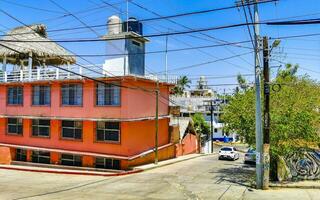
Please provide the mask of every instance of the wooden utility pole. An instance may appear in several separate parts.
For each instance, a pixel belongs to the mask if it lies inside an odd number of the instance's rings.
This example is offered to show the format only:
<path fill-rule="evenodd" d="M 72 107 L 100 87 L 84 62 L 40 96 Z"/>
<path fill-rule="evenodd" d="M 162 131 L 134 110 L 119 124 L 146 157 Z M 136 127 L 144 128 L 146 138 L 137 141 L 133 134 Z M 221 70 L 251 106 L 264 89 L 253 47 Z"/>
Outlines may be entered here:
<path fill-rule="evenodd" d="M 269 110 L 270 104 L 270 86 L 269 81 L 270 83 L 269 70 L 269 52 L 268 39 L 267 37 L 263 37 L 263 64 L 264 86 L 264 129 L 263 134 L 264 132 L 263 139 L 263 160 L 262 160 L 264 168 L 263 169 L 263 189 L 268 189 L 269 187 L 270 162 L 270 157 L 269 153 L 270 145 L 270 114 Z"/>
<path fill-rule="evenodd" d="M 158 128 L 159 124 L 158 126 L 159 116 L 159 84 L 157 81 L 157 87 L 155 92 L 156 96 L 156 107 L 155 124 L 155 130 L 156 128 L 155 133 L 155 158 L 154 163 L 157 164 L 158 164 Z"/>

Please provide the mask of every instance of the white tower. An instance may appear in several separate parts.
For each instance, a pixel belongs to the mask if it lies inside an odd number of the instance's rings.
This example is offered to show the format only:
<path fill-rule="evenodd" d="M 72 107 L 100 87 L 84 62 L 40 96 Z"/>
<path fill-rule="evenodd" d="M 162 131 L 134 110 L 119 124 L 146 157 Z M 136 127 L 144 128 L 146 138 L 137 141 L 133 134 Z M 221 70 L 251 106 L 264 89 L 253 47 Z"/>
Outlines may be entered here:
<path fill-rule="evenodd" d="M 112 74 L 117 76 L 132 75 L 139 75 L 143 76 L 145 73 L 145 43 L 149 41 L 142 36 L 142 24 L 134 18 L 129 18 L 128 22 L 122 23 L 120 17 L 113 15 L 108 20 L 108 34 L 102 37 L 107 41 L 107 53 L 108 55 L 112 54 L 114 56 L 108 56 L 104 63 L 103 68 L 106 73 L 110 72 Z"/>

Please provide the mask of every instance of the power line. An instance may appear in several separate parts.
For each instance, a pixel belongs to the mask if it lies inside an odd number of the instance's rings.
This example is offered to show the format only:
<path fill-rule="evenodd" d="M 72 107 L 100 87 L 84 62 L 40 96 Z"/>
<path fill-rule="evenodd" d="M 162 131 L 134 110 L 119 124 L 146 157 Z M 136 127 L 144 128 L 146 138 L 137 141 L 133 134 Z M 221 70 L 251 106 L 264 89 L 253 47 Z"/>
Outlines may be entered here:
<path fill-rule="evenodd" d="M 10 14 L 5 11 L 1 10 L 0 11 L 1 11 L 7 15 L 9 17 L 13 19 L 23 25 L 27 27 L 33 31 L 35 33 L 36 33 L 35 30 L 34 30 L 29 26 L 27 25 L 23 22 Z M 81 66 L 84 68 L 88 70 L 99 74 L 101 72 L 98 72 L 89 68 L 88 68 L 84 66 Z M 97 66 L 86 59 L 82 57 L 79 57 L 83 60 L 95 66 Z M 74 52 L 66 48 L 67 50 L 73 54 L 75 54 Z M 66 60 L 60 56 L 59 57 L 64 60 Z M 57 45 L 59 45 L 58 43 Z"/>
<path fill-rule="evenodd" d="M 246 11 L 245 6 L 242 5 L 244 5 L 243 0 L 241 0 L 241 3 L 245 17 L 246 23 L 247 23 L 246 27 L 247 27 L 250 38 L 253 48 L 255 48 L 255 46 L 252 35 L 251 30 L 248 24 L 249 22 Z M 250 11 L 251 20 L 252 22 L 252 16 Z"/>
<path fill-rule="evenodd" d="M 174 35 L 191 34 L 189 33 L 203 32 L 215 30 L 219 30 L 224 29 L 238 27 L 247 25 L 247 23 L 238 23 L 240 24 L 235 24 L 222 26 L 212 27 L 206 28 L 196 29 L 185 31 L 181 31 L 165 33 L 160 33 L 147 35 L 141 36 L 128 36 L 130 40 L 131 39 L 149 37 L 158 37 Z M 50 42 L 61 43 L 70 43 L 89 42 L 99 42 L 113 40 L 120 40 L 117 38 L 110 38 L 106 39 L 94 38 L 88 39 L 84 38 L 86 39 L 65 40 L 53 40 L 49 41 L 37 40 L 0 40 L 0 41 L 5 42 L 35 42 L 46 43 Z M 8 13 L 1 9 L 0 10 L 1 12 L 6 13 Z M 248 24 L 252 25 L 255 23 L 250 23 Z"/>
<path fill-rule="evenodd" d="M 251 52 L 248 52 L 232 56 L 218 59 L 214 60 L 201 63 L 191 65 L 183 67 L 177 68 L 175 68 L 167 71 L 176 71 L 188 69 L 204 65 L 213 63 L 234 58 L 244 55 L 250 54 L 254 51 L 249 51 Z M 161 72 L 157 72 L 160 73 L 164 71 L 159 71 Z"/>
<path fill-rule="evenodd" d="M 167 16 L 158 17 L 152 18 L 138 20 L 141 22 L 145 22 L 158 20 L 174 18 L 185 16 L 195 15 L 200 14 L 212 12 L 236 8 L 239 6 L 228 6 L 230 7 L 226 7 L 213 9 L 198 11 L 184 13 Z M 63 29 L 49 30 L 46 32 L 53 32 L 71 30 L 82 29 L 86 29 L 89 27 L 85 26 L 81 26 L 83 27 L 76 27 Z M 263 3 L 275 2 L 279 0 L 264 0 L 266 1 L 253 2 L 245 4 L 246 5 L 265 4 Z M 103 27 L 108 26 L 105 24 L 102 24 L 98 25 L 88 26 L 91 28 Z M 110 6 L 114 6 L 113 5 L 104 1 L 102 1 L 106 4 Z M 22 34 L 31 34 L 28 32 L 24 33 L 19 33 Z M 115 25 L 119 23 L 115 23 L 111 25 Z"/>
<path fill-rule="evenodd" d="M 53 0 L 49 0 L 49 1 L 58 7 L 63 10 L 67 13 L 71 15 L 73 17 L 88 29 L 90 30 L 94 33 L 95 33 L 97 37 L 101 37 L 100 36 L 95 30 L 88 26 L 88 25 L 75 15 L 70 12 L 66 9 L 57 3 Z"/>
<path fill-rule="evenodd" d="M 287 21 L 273 22 L 266 22 L 266 25 L 300 25 L 315 24 L 319 24 L 320 22 L 320 18 L 314 18 L 312 19 L 296 20 Z"/>
<path fill-rule="evenodd" d="M 130 39 L 140 38 L 147 37 L 160 37 L 174 35 L 178 35 L 194 33 L 199 32 L 204 32 L 208 31 L 225 29 L 243 26 L 261 24 L 266 24 L 266 22 L 261 22 L 263 23 L 243 23 L 228 25 L 213 27 L 206 28 L 196 29 L 185 31 L 180 31 L 165 33 L 152 34 L 148 35 L 140 36 L 129 36 Z M 71 43 L 92 42 L 99 42 L 113 40 L 120 40 L 116 38 L 101 39 L 99 38 L 83 38 L 85 39 L 64 40 L 52 40 L 48 41 L 38 40 L 7 40 L 1 39 L 0 41 L 5 42 L 28 42 L 33 43 L 31 42 L 44 43 L 52 42 L 59 43 Z M 311 34 L 294 35 L 290 36 L 282 36 L 274 38 L 270 37 L 269 39 L 286 39 L 291 38 L 304 37 L 320 35 L 320 33 L 315 33 Z M 0 10 L 2 12 L 8 14 L 8 13 L 1 9 Z M 29 26 L 27 25 L 25 24 L 25 26 Z"/>
<path fill-rule="evenodd" d="M 217 76 L 210 76 L 204 75 L 206 80 L 211 79 L 224 79 L 238 77 L 236 76 L 240 75 L 244 77 L 250 76 L 254 76 L 254 74 L 239 74 L 237 75 L 233 75 Z M 187 79 L 194 80 L 200 80 L 198 79 L 202 76 L 200 76 L 196 77 L 189 78 Z"/>
<path fill-rule="evenodd" d="M 65 57 L 75 56 L 78 57 L 105 57 L 122 56 L 131 55 L 150 54 L 154 54 L 163 53 L 167 51 L 165 50 L 157 50 L 153 51 L 149 51 L 142 53 L 125 53 L 107 54 L 84 54 L 66 55 L 60 55 L 58 56 Z M 228 45 L 237 44 L 248 43 L 250 42 L 248 39 L 247 41 L 231 42 L 223 44 L 216 44 L 212 45 L 198 46 L 182 48 L 172 49 L 168 49 L 167 52 L 176 52 L 201 49 L 209 48 L 220 47 Z M 9 44 L 15 46 L 20 47 L 19 45 L 13 44 Z M 253 48 L 248 48 L 251 49 Z"/>
<path fill-rule="evenodd" d="M 2 2 L 13 5 L 24 8 L 26 8 L 38 11 L 43 11 L 49 13 L 61 14 L 65 14 L 64 12 L 60 12 L 55 10 L 51 10 L 37 7 L 33 7 L 28 5 L 14 2 L 13 1 L 1 0 Z"/>
<path fill-rule="evenodd" d="M 164 17 L 162 16 L 156 12 L 149 9 L 137 3 L 132 0 L 131 3 L 136 6 L 146 11 L 159 17 Z M 199 33 L 202 35 L 215 40 L 215 43 L 219 43 L 218 44 L 222 42 L 224 43 L 228 43 L 228 41 L 218 39 L 212 36 L 205 33 Z M 172 23 L 187 29 L 189 30 L 193 30 L 193 29 L 187 26 L 177 22 L 172 19 L 165 19 L 168 21 Z M 210 57 L 219 58 L 209 53 L 201 50 L 197 50 L 200 52 L 210 56 Z M 225 61 L 225 62 L 234 66 L 236 66 L 239 68 L 243 68 L 227 61 Z M 192 47 L 193 46 L 187 43 L 184 42 L 182 42 L 188 46 Z M 235 53 L 227 48 L 226 49 L 233 54 L 235 54 Z M 248 62 L 241 57 L 238 57 L 242 60 L 248 63 Z M 193 36 L 195 35 L 190 35 L 192 37 L 197 38 L 199 37 Z M 230 44 L 233 46 L 239 47 L 239 45 L 234 45 Z M 208 39 L 204 39 L 204 40 L 209 41 Z M 204 38 L 199 38 L 201 39 L 203 39 Z M 218 41 L 220 42 L 217 42 Z"/>

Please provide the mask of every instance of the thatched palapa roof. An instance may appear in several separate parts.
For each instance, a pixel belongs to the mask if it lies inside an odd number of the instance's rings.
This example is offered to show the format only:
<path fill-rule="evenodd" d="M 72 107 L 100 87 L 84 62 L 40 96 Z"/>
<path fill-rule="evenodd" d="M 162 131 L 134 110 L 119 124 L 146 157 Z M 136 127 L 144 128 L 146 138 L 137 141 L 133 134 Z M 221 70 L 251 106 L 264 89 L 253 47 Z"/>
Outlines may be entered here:
<path fill-rule="evenodd" d="M 76 61 L 75 57 L 65 49 L 58 44 L 54 42 L 24 42 L 26 43 L 12 42 L 0 41 L 0 43 L 22 53 L 22 55 L 12 50 L 7 48 L 0 45 L 0 63 L 6 55 L 7 59 L 7 63 L 14 64 L 19 64 L 21 59 L 28 59 L 29 52 L 32 52 L 33 58 L 33 65 L 40 65 L 39 60 L 45 60 L 46 65 L 61 65 L 69 63 L 73 65 Z M 7 33 L 8 34 L 1 39 L 3 40 L 17 40 L 52 41 L 47 38 L 46 26 L 42 24 L 36 24 L 34 25 L 17 27 Z"/>

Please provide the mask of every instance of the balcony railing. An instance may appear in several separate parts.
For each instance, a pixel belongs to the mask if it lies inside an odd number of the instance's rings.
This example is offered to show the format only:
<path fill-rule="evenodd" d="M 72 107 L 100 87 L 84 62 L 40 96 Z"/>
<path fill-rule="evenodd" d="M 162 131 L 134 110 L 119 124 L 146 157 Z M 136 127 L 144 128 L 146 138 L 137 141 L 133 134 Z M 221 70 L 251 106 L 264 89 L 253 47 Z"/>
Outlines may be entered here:
<path fill-rule="evenodd" d="M 79 79 L 83 79 L 83 75 L 84 76 L 92 78 L 111 77 L 110 74 L 105 73 L 101 67 L 97 66 L 83 66 L 85 67 L 77 66 L 72 66 L 68 67 L 63 67 L 71 72 L 65 70 L 53 67 L 42 68 L 32 69 L 30 72 L 28 69 L 22 70 L 17 71 L 5 72 L 0 71 L 0 83 L 2 82 L 6 83 L 11 82 L 28 82 L 46 80 L 57 80 L 74 79 L 72 80 Z M 178 81 L 176 76 L 164 76 L 148 75 L 142 76 L 136 75 L 139 77 L 148 79 L 161 82 L 165 82 L 174 84 Z"/>

